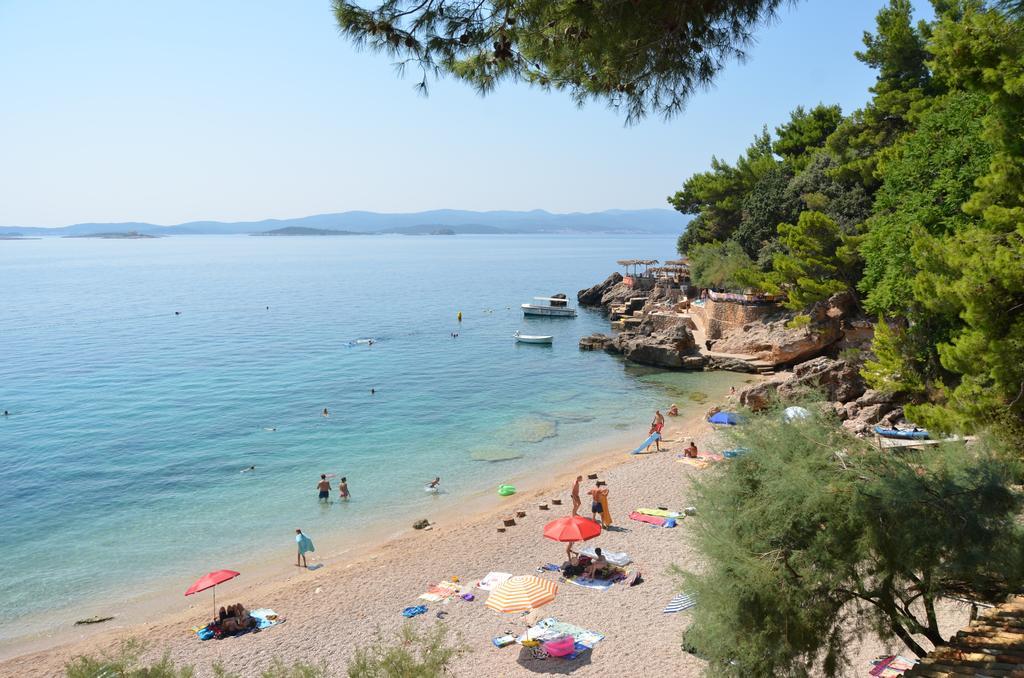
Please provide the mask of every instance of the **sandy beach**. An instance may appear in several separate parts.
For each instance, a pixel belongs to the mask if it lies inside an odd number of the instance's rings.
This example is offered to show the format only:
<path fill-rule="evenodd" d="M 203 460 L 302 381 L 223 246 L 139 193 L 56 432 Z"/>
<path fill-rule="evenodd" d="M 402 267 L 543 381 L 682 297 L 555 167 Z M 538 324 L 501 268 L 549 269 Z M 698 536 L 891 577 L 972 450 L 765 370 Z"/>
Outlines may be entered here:
<path fill-rule="evenodd" d="M 690 613 L 665 614 L 661 611 L 680 587 L 669 566 L 700 567 L 700 557 L 689 544 L 687 520 L 671 530 L 629 520 L 628 515 L 635 508 L 665 506 L 678 510 L 690 504 L 686 490 L 697 469 L 677 460 L 686 439 L 694 438 L 700 451 L 717 450 L 713 432 L 699 411 L 668 419 L 662 453 L 629 456 L 620 447 L 593 455 L 575 468 L 537 478 L 534 487 L 468 514 L 456 510 L 431 517 L 436 522 L 429 531 L 409 531 L 357 556 L 338 557 L 322 549 L 309 562 L 317 569 L 292 568 L 290 574 L 255 583 L 242 577 L 218 588 L 218 604 L 241 601 L 250 609 L 270 607 L 287 621 L 257 634 L 202 642 L 189 630 L 208 621 L 211 601 L 207 594 L 188 600 L 189 609 L 143 624 L 100 630 L 88 638 L 11 659 L 0 664 L 0 676 L 59 676 L 70 658 L 110 648 L 129 636 L 146 642 L 146 657 L 156 659 L 166 651 L 179 664 L 194 665 L 198 676 L 211 676 L 214 662 L 243 675 L 256 675 L 275 658 L 327 663 L 333 675 L 342 675 L 355 647 L 371 642 L 378 630 L 389 635 L 406 623 L 419 627 L 442 623 L 471 650 L 455 662 L 455 676 L 525 676 L 544 673 L 580 675 L 702 676 L 703 662 L 680 649 L 681 634 L 690 622 Z M 570 484 L 577 473 L 584 475 L 583 492 L 594 486 L 585 476 L 595 473 L 608 484 L 610 509 L 616 528 L 587 543 L 614 552 L 627 552 L 632 558 L 631 573 L 642 572 L 644 582 L 634 588 L 620 582 L 604 592 L 562 582 L 555 601 L 527 615 L 503 615 L 483 606 L 488 593 L 478 590 L 472 603 L 453 598 L 444 603 L 427 603 L 428 612 L 406 622 L 401 609 L 422 603 L 417 597 L 439 581 L 456 577 L 466 585 L 493 571 L 535 575 L 558 581 L 560 572 L 536 573 L 539 566 L 564 560 L 564 546 L 541 537 L 544 524 L 571 511 Z M 575 661 L 533 659 L 529 650 L 516 645 L 498 649 L 490 640 L 506 632 L 520 633 L 533 621 L 550 616 L 605 635 L 604 641 Z M 852 675 L 867 675 L 866 661 L 885 651 L 900 652 L 899 642 L 885 646 L 876 641 L 850 648 L 853 659 Z M 504 532 L 497 532 L 502 517 L 527 513 Z M 962 621 L 962 611 L 951 610 L 951 633 Z M 562 500 L 562 506 L 549 504 L 554 497 Z M 737 374 L 737 386 L 748 377 Z M 545 502 L 551 510 L 538 509 Z"/>

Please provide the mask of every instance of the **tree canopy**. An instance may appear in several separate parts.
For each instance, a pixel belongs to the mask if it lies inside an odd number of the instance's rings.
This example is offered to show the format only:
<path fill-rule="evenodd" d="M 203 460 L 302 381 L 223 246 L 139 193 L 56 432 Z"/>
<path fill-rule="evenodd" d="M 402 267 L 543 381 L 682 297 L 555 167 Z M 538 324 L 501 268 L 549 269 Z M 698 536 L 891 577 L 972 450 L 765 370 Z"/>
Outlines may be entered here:
<path fill-rule="evenodd" d="M 391 55 L 400 66 L 413 65 L 421 69 L 420 86 L 425 89 L 430 76 L 450 75 L 471 85 L 483 94 L 490 91 L 502 80 L 524 82 L 547 89 L 566 90 L 580 104 L 595 98 L 625 112 L 627 121 L 635 121 L 650 113 L 670 116 L 679 112 L 693 93 L 711 84 L 719 71 L 731 61 L 744 58 L 754 30 L 773 15 L 783 0 L 703 0 L 699 2 L 654 1 L 538 0 L 384 0 L 371 7 L 345 0 L 333 0 L 334 15 L 342 32 L 356 44 Z"/>
<path fill-rule="evenodd" d="M 684 573 L 683 588 L 699 600 L 684 646 L 708 661 L 711 676 L 782 676 L 837 675 L 845 669 L 843 651 L 850 639 L 872 632 L 899 639 L 920 656 L 925 652 L 914 636 L 920 634 L 937 646 L 946 643 L 934 607 L 940 597 L 956 595 L 995 603 L 1024 584 L 1024 530 L 1017 520 L 1024 498 L 1013 486 L 1018 468 L 998 447 L 954 447 L 892 453 L 874 448 L 869 442 L 849 436 L 833 422 L 815 418 L 785 423 L 775 410 L 734 431 L 730 444 L 751 450 L 721 471 L 703 476 L 694 489 L 698 517 L 691 531 L 706 562 L 701 572 Z"/>

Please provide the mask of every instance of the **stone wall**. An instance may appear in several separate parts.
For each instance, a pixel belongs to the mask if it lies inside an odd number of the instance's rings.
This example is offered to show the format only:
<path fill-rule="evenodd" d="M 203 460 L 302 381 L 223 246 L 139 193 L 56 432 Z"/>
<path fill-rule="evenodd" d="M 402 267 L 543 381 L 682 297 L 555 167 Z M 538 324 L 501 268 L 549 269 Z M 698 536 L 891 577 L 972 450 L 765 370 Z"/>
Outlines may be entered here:
<path fill-rule="evenodd" d="M 774 304 L 746 304 L 724 301 L 717 302 L 707 299 L 701 312 L 706 338 L 712 340 L 719 339 L 729 333 L 740 329 L 744 326 L 759 321 L 769 315 L 778 311 L 778 306 Z"/>

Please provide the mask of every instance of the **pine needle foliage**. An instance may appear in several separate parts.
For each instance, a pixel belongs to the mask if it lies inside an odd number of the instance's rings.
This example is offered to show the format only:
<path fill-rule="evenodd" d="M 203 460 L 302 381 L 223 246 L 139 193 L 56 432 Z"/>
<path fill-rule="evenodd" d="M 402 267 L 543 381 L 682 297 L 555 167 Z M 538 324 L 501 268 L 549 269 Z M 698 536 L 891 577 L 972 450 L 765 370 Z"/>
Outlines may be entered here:
<path fill-rule="evenodd" d="M 635 122 L 651 112 L 669 117 L 681 111 L 691 94 L 710 85 L 725 64 L 743 58 L 756 27 L 772 18 L 783 0 L 703 0 L 699 2 L 662 0 L 386 0 L 371 4 L 333 0 L 334 13 L 341 32 L 359 46 L 393 56 L 401 69 L 409 65 L 421 68 L 420 88 L 425 91 L 430 77 L 450 75 L 471 85 L 480 93 L 489 93 L 502 81 L 524 82 L 546 89 L 567 91 L 580 104 L 595 98 L 625 112 L 627 122 Z"/>
<path fill-rule="evenodd" d="M 695 542 L 706 563 L 701 572 L 683 573 L 684 588 L 700 600 L 683 646 L 709 662 L 708 673 L 715 676 L 835 676 L 844 670 L 843 648 L 850 639 L 871 632 L 898 637 L 920 656 L 926 648 L 917 637 L 939 646 L 951 630 L 939 629 L 934 606 L 941 597 L 953 595 L 997 603 L 1024 584 L 1024 531 L 1016 519 L 1023 505 L 1021 493 L 1012 487 L 1019 470 L 1011 456 L 987 443 L 967 448 L 961 445 L 906 452 L 879 451 L 867 441 L 851 437 L 831 419 L 818 417 L 786 423 L 775 411 L 752 419 L 733 433 L 731 443 L 750 451 L 696 482 Z"/>

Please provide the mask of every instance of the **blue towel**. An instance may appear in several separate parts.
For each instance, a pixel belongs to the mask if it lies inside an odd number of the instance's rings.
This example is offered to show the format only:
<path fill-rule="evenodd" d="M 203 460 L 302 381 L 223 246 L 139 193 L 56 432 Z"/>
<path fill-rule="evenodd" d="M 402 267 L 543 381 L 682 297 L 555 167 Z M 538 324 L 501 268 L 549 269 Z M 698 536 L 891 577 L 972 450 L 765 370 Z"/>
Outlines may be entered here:
<path fill-rule="evenodd" d="M 302 554 L 309 552 L 314 552 L 315 548 L 311 539 L 306 534 L 296 534 L 296 541 L 298 545 L 299 553 Z"/>
<path fill-rule="evenodd" d="M 402 610 L 402 615 L 407 618 L 410 618 L 426 612 L 428 608 L 424 605 L 409 607 Z"/>
<path fill-rule="evenodd" d="M 639 454 L 646 450 L 646 448 L 653 444 L 657 440 L 661 441 L 661 433 L 655 432 L 649 437 L 637 448 L 629 454 Z"/>

